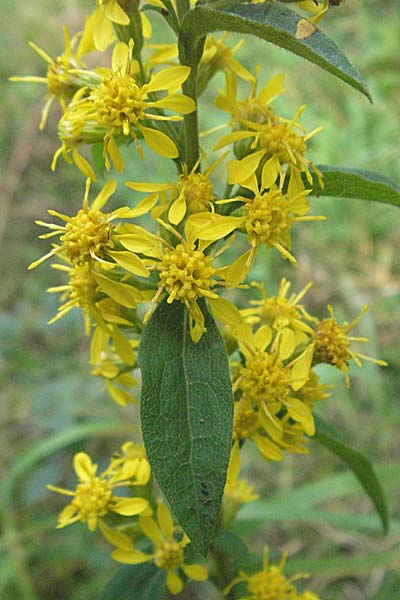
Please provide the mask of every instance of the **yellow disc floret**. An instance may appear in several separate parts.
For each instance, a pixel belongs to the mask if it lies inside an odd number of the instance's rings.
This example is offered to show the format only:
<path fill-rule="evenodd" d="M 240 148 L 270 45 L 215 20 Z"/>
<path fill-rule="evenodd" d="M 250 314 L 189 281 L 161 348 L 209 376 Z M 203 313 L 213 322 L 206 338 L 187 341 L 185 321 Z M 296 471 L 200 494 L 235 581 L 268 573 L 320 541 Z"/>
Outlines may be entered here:
<path fill-rule="evenodd" d="M 245 404 L 243 405 L 239 405 L 235 410 L 233 429 L 233 439 L 244 439 L 252 436 L 258 430 L 259 426 L 257 414 L 249 405 Z"/>
<path fill-rule="evenodd" d="M 263 571 L 250 576 L 247 582 L 249 591 L 253 594 L 252 598 L 255 600 L 286 600 L 287 598 L 292 597 L 292 592 L 295 591 L 293 586 L 290 582 L 284 575 L 279 567 L 275 566 L 271 566 L 267 572 Z"/>
<path fill-rule="evenodd" d="M 211 289 L 215 282 L 212 278 L 216 271 L 211 265 L 212 257 L 204 255 L 202 251 L 193 249 L 187 244 L 182 243 L 173 248 L 166 249 L 160 264 L 160 279 L 164 288 L 169 295 L 168 300 L 170 303 L 176 300 L 192 302 L 202 296 L 206 296 L 213 295 Z"/>
<path fill-rule="evenodd" d="M 209 210 L 209 207 L 212 202 L 214 197 L 213 186 L 206 174 L 200 173 L 191 173 L 181 177 L 175 185 L 179 195 L 183 195 L 185 200 L 188 212 L 191 214 Z"/>
<path fill-rule="evenodd" d="M 289 214 L 290 206 L 279 190 L 262 194 L 257 194 L 251 202 L 246 203 L 246 216 L 245 227 L 253 246 L 264 244 L 268 247 L 279 244 L 289 231 L 294 220 Z"/>
<path fill-rule="evenodd" d="M 84 522 L 88 522 L 95 518 L 102 517 L 107 514 L 109 505 L 112 498 L 112 484 L 108 481 L 95 476 L 93 479 L 78 484 L 75 491 L 75 497 L 71 503 L 74 508 L 79 514 L 80 520 Z"/>
<path fill-rule="evenodd" d="M 288 385 L 289 381 L 289 374 L 286 368 L 282 364 L 278 354 L 270 354 L 257 350 L 246 362 L 246 366 L 241 369 L 240 388 L 248 398 L 252 400 L 265 403 L 270 406 L 271 412 L 276 413 L 275 406 L 278 405 L 287 397 L 289 389 Z"/>
<path fill-rule="evenodd" d="M 178 542 L 172 541 L 164 541 L 158 548 L 155 554 L 154 559 L 155 564 L 160 568 L 167 569 L 172 569 L 183 564 L 184 560 L 184 554 L 182 546 Z"/>
<path fill-rule="evenodd" d="M 259 141 L 260 147 L 265 149 L 268 155 L 274 155 L 278 157 L 281 163 L 285 163 L 296 162 L 296 156 L 305 154 L 306 146 L 304 138 L 295 131 L 285 122 L 280 122 L 276 119 L 265 123 L 259 134 Z"/>
<path fill-rule="evenodd" d="M 101 255 L 105 246 L 109 245 L 111 228 L 106 216 L 101 212 L 86 207 L 79 210 L 75 216 L 70 218 L 66 225 L 66 233 L 60 237 L 63 247 L 68 258 L 74 263 L 82 264 L 88 261 L 95 256 Z"/>
<path fill-rule="evenodd" d="M 351 355 L 349 351 L 350 346 L 350 342 L 343 327 L 339 326 L 333 316 L 320 321 L 317 325 L 315 335 L 315 352 L 322 362 L 328 363 L 341 369 L 346 369 Z"/>
<path fill-rule="evenodd" d="M 129 135 L 131 125 L 135 126 L 137 122 L 145 118 L 144 113 L 146 106 L 143 96 L 144 92 L 137 84 L 133 76 L 129 74 L 124 74 L 113 72 L 108 78 L 103 80 L 101 84 L 91 92 L 90 99 L 93 103 L 97 123 L 107 129 L 122 130 L 125 135 Z"/>

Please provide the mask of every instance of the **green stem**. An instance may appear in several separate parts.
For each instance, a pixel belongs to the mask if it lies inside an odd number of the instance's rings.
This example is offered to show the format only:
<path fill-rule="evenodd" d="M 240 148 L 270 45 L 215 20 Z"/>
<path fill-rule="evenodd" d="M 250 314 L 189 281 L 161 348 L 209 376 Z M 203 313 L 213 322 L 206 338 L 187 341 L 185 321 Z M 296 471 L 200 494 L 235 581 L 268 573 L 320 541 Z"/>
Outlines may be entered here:
<path fill-rule="evenodd" d="M 190 0 L 177 0 L 176 4 L 177 8 L 178 17 L 181 22 L 185 15 L 190 9 Z"/>

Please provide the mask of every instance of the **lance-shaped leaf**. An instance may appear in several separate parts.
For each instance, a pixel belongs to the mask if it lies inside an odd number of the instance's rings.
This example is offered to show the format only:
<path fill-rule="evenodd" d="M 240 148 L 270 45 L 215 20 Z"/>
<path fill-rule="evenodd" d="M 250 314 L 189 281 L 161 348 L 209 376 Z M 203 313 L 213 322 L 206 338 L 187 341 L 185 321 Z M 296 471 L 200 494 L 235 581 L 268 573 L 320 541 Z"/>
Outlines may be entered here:
<path fill-rule="evenodd" d="M 324 188 L 321 187 L 315 174 L 313 176 L 313 186 L 311 196 L 321 196 L 340 197 L 352 199 L 358 199 L 385 203 L 400 207 L 400 187 L 384 176 L 376 172 L 358 169 L 354 169 L 332 166 L 319 165 L 318 168 L 321 172 L 323 176 Z"/>
<path fill-rule="evenodd" d="M 218 519 L 230 453 L 232 437 L 233 405 L 232 392 L 225 346 L 215 322 L 206 309 L 204 303 L 200 303 L 204 314 L 206 331 L 197 344 L 192 341 L 190 335 L 187 309 L 180 301 L 168 304 L 165 300 L 157 308 L 144 330 L 139 353 L 139 360 L 142 371 L 141 415 L 143 436 L 148 457 L 155 476 L 178 521 L 190 538 L 193 545 L 201 554 L 206 555 Z"/>
<path fill-rule="evenodd" d="M 360 453 L 354 450 L 339 440 L 337 435 L 332 427 L 321 418 L 315 415 L 317 430 L 313 438 L 315 440 L 332 452 L 347 464 L 359 481 L 372 502 L 380 518 L 385 533 L 388 531 L 389 521 L 385 496 L 383 490 L 372 466 L 368 459 Z"/>
<path fill-rule="evenodd" d="M 365 83 L 346 57 L 333 41 L 315 26 L 292 10 L 278 2 L 265 2 L 261 4 L 241 4 L 218 10 L 206 7 L 197 7 L 187 13 L 182 23 L 179 41 L 181 57 L 186 57 L 188 65 L 195 62 L 198 49 L 198 42 L 207 34 L 219 31 L 228 31 L 254 35 L 289 51 L 310 61 L 339 78 L 371 99 Z"/>

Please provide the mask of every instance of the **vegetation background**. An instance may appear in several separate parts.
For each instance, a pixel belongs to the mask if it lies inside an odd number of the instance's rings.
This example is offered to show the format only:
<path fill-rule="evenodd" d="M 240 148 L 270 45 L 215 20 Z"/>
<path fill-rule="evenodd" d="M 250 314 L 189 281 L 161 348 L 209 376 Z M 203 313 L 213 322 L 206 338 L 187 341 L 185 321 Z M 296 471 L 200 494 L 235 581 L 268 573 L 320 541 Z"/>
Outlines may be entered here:
<path fill-rule="evenodd" d="M 74 487 L 71 459 L 76 451 L 85 449 L 101 463 L 138 429 L 137 407 L 122 410 L 109 399 L 100 382 L 91 376 L 87 361 L 88 343 L 82 333 L 81 315 L 73 313 L 53 326 L 46 324 L 57 308 L 57 298 L 44 292 L 60 279 L 48 265 L 27 273 L 26 265 L 46 251 L 34 219 L 44 219 L 49 206 L 67 213 L 79 206 L 83 196 L 83 179 L 76 169 L 60 161 L 55 175 L 48 168 L 58 143 L 56 138 L 57 110 L 52 111 L 45 133 L 37 132 L 44 90 L 40 85 L 7 83 L 9 75 L 45 74 L 45 64 L 26 44 L 31 39 L 54 57 L 63 51 L 61 30 L 64 23 L 72 33 L 82 27 L 84 13 L 93 9 L 92 0 L 37 0 L 32 3 L 1 0 L 0 17 L 4 25 L 0 41 L 0 65 L 3 84 L 1 98 L 0 166 L 4 174 L 0 210 L 0 333 L 1 427 L 0 450 L 4 468 L 2 491 L 3 534 L 0 538 L 0 598 L 7 600 L 91 600 L 99 597 L 106 581 L 119 567 L 110 560 L 107 543 L 78 524 L 56 532 L 55 523 L 64 499 L 45 490 L 45 482 Z M 362 370 L 353 369 L 351 390 L 346 390 L 341 376 L 329 367 L 321 375 L 337 384 L 334 395 L 321 406 L 320 413 L 334 424 L 353 447 L 365 453 L 376 466 L 388 496 L 392 524 L 389 536 L 383 537 L 369 501 L 346 468 L 313 442 L 310 456 L 287 456 L 283 463 L 265 463 L 250 451 L 245 471 L 266 502 L 263 525 L 255 519 L 259 516 L 249 504 L 242 513 L 247 520 L 240 527 L 258 550 L 267 543 L 289 553 L 291 570 L 306 570 L 314 576 L 312 588 L 325 600 L 396 600 L 400 593 L 400 470 L 398 439 L 400 420 L 398 363 L 400 320 L 399 210 L 387 205 L 335 199 L 312 200 L 316 214 L 327 214 L 328 221 L 298 227 L 293 241 L 299 267 L 292 269 L 274 252 L 260 257 L 253 277 L 264 281 L 270 293 L 276 291 L 281 275 L 289 276 L 297 290 L 310 280 L 315 282 L 305 301 L 310 312 L 323 316 L 327 302 L 333 304 L 340 318 L 351 320 L 366 301 L 371 305 L 357 331 L 370 339 L 366 353 L 391 363 L 385 370 L 366 364 Z M 399 123 L 400 83 L 399 37 L 400 11 L 398 0 L 347 0 L 343 8 L 332 10 L 321 26 L 341 46 L 369 84 L 375 104 L 316 67 L 251 37 L 237 56 L 249 69 L 260 63 L 263 80 L 282 70 L 286 75 L 286 92 L 273 106 L 289 118 L 301 103 L 308 104 L 302 122 L 309 130 L 322 123 L 326 129 L 311 143 L 314 162 L 375 169 L 400 183 Z M 155 155 L 147 162 L 126 168 L 126 179 L 160 178 L 166 175 Z M 211 106 L 212 96 L 209 92 L 203 101 L 202 128 L 208 128 L 225 118 Z M 132 202 L 132 193 L 120 186 L 118 203 Z M 215 79 L 213 90 L 223 86 L 222 76 Z M 206 591 L 198 597 L 211 598 Z"/>

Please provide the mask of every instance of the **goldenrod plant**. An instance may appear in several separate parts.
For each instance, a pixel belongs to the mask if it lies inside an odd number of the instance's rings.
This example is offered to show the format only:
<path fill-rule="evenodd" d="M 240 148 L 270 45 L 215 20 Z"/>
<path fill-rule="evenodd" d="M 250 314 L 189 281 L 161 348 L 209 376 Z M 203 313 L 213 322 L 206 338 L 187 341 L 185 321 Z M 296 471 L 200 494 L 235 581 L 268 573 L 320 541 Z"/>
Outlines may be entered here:
<path fill-rule="evenodd" d="M 256 487 L 240 476 L 241 458 L 253 447 L 263 461 L 284 461 L 287 454 L 308 454 L 310 438 L 334 452 L 354 471 L 374 505 L 385 529 L 389 526 L 383 491 L 369 461 L 339 439 L 333 428 L 318 415 L 319 404 L 334 401 L 334 384 L 320 380 L 318 365 L 327 364 L 341 371 L 350 387 L 350 364 L 361 367 L 364 360 L 385 368 L 385 360 L 367 356 L 358 350 L 367 338 L 357 335 L 357 325 L 367 307 L 350 323 L 338 321 L 330 305 L 327 318 L 318 319 L 307 306 L 308 285 L 292 292 L 290 280 L 283 276 L 276 296 L 255 279 L 254 269 L 261 252 L 272 252 L 292 270 L 302 258 L 293 230 L 320 227 L 325 218 L 320 196 L 338 196 L 400 204 L 400 193 L 396 185 L 375 172 L 321 165 L 311 155 L 314 135 L 325 135 L 318 123 L 310 131 L 302 124 L 304 104 L 293 114 L 280 115 L 279 96 L 292 85 L 282 74 L 269 77 L 264 57 L 249 70 L 239 62 L 244 40 L 230 43 L 229 33 L 250 34 L 286 50 L 313 63 L 370 100 L 366 84 L 336 44 L 318 26 L 342 1 L 325 0 L 245 2 L 230 0 L 192 2 L 185 0 L 96 0 L 80 31 L 71 36 L 64 27 L 64 51 L 54 59 L 31 41 L 30 45 L 48 64 L 46 77 L 14 75 L 11 80 L 44 84 L 48 88 L 40 126 L 43 130 L 54 99 L 62 109 L 51 169 L 63 158 L 82 180 L 83 203 L 73 198 L 66 215 L 49 207 L 50 220 L 36 223 L 45 228 L 42 257 L 35 258 L 28 269 L 42 268 L 48 259 L 62 280 L 47 291 L 61 295 L 59 308 L 50 325 L 74 309 L 81 311 L 90 346 L 88 360 L 93 376 L 102 378 L 111 400 L 123 407 L 139 400 L 143 440 L 127 439 L 102 470 L 82 448 L 72 460 L 77 479 L 75 490 L 49 484 L 47 488 L 68 498 L 59 516 L 57 528 L 85 526 L 105 538 L 116 572 L 104 591 L 102 600 L 158 600 L 180 594 L 190 580 L 192 597 L 252 600 L 319 600 L 307 573 L 284 572 L 291 559 L 270 540 L 262 553 L 249 549 L 234 528 L 241 506 L 261 499 Z M 143 165 L 170 161 L 176 174 L 165 181 L 143 181 Z M 200 132 L 198 116 L 211 108 L 202 101 L 212 96 L 220 124 Z M 122 185 L 129 189 L 129 203 L 117 204 Z M 212 152 L 202 147 L 213 139 Z M 114 210 L 105 208 L 112 196 Z"/>

